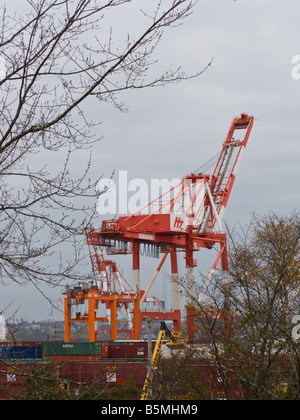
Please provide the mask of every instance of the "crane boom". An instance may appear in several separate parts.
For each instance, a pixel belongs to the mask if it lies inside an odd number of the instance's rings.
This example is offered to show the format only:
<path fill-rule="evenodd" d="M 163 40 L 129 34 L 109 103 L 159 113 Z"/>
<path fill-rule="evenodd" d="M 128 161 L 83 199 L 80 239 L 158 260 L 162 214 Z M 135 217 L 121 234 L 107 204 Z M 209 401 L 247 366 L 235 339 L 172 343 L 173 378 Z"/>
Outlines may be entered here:
<path fill-rule="evenodd" d="M 210 180 L 209 188 L 216 210 L 216 214 L 213 213 L 210 208 L 209 200 L 206 199 L 203 222 L 200 227 L 199 231 L 206 231 L 211 230 L 214 228 L 217 221 L 221 221 L 236 177 L 242 157 L 248 141 L 253 124 L 254 118 L 242 113 L 240 118 L 235 118 L 232 123 L 225 141 L 223 144 L 222 149 L 213 174 Z M 241 138 L 236 138 L 237 135 Z M 218 220 L 216 217 L 217 213 Z"/>

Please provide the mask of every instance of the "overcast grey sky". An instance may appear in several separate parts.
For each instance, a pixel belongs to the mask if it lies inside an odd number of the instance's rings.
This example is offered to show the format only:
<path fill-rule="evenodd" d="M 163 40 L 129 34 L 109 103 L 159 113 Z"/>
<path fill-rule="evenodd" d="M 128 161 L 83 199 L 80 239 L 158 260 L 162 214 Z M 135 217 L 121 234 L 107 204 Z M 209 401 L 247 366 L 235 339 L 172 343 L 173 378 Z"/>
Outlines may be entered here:
<path fill-rule="evenodd" d="M 300 54 L 300 4 L 298 0 L 200 0 L 196 6 L 193 13 L 182 26 L 167 30 L 156 52 L 157 64 L 151 72 L 181 65 L 183 70 L 192 73 L 202 69 L 213 59 L 213 63 L 205 73 L 198 78 L 162 88 L 126 92 L 122 97 L 129 109 L 128 113 L 122 113 L 107 104 L 97 105 L 91 101 L 86 103 L 85 111 L 91 119 L 104 121 L 100 128 L 103 140 L 93 148 L 93 175 L 109 177 L 113 171 L 128 171 L 128 179 L 141 178 L 148 180 L 152 178 L 180 178 L 199 167 L 219 151 L 233 118 L 243 112 L 255 116 L 255 123 L 224 218 L 231 224 L 249 222 L 252 211 L 262 215 L 270 211 L 286 216 L 300 207 L 299 183 L 300 167 L 299 163 L 300 147 L 300 81 L 292 77 L 293 57 Z M 12 310 L 23 304 L 18 314 L 29 319 L 42 319 L 50 317 L 50 307 L 36 292 L 29 289 L 11 287 L 4 289 L 0 296 L 0 308 L 13 298 Z M 147 0 L 138 0 L 125 10 L 121 21 L 113 22 L 114 33 L 121 38 L 123 32 L 142 29 L 143 21 L 131 18 Z M 157 297 L 168 298 L 168 280 L 164 280 L 156 287 Z M 145 263 L 154 272 L 158 260 Z M 61 290 L 50 290 L 50 295 L 59 299 Z M 121 257 L 120 262 L 128 270 L 127 263 Z M 126 275 L 131 281 L 131 273 L 127 270 Z M 201 255 L 197 266 L 201 269 Z M 78 156 L 78 165 L 82 160 L 82 156 Z M 54 318 L 63 318 L 53 313 Z"/>
<path fill-rule="evenodd" d="M 258 0 L 250 1 L 211 0 L 199 2 L 192 15 L 182 27 L 166 32 L 157 54 L 161 66 L 182 64 L 183 69 L 191 72 L 201 69 L 213 58 L 213 65 L 200 78 L 164 88 L 129 92 L 124 99 L 130 109 L 127 115 L 108 108 L 104 112 L 102 130 L 105 138 L 97 147 L 95 158 L 101 172 L 109 176 L 111 169 L 128 171 L 128 176 L 145 178 L 180 177 L 201 165 L 219 150 L 233 118 L 243 112 L 253 115 L 256 119 L 251 137 L 227 211 L 226 216 L 230 222 L 247 221 L 252 210 L 263 214 L 270 210 L 285 214 L 299 207 L 298 176 L 300 170 L 298 165 L 299 143 L 299 104 L 300 80 L 292 79 L 292 57 L 300 53 L 300 29 L 297 17 L 300 10 L 300 5 L 295 1 Z M 97 114 L 97 107 L 92 111 Z"/>

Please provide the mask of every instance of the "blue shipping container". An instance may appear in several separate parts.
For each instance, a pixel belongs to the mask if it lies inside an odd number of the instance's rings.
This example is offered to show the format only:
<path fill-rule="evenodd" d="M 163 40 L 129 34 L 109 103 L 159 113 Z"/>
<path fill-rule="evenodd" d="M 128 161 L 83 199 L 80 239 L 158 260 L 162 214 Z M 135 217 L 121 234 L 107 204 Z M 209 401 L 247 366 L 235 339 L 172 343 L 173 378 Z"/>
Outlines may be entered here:
<path fill-rule="evenodd" d="M 19 359 L 35 359 L 42 358 L 42 346 L 37 345 L 35 346 L 1 346 L 0 349 L 0 358 Z"/>

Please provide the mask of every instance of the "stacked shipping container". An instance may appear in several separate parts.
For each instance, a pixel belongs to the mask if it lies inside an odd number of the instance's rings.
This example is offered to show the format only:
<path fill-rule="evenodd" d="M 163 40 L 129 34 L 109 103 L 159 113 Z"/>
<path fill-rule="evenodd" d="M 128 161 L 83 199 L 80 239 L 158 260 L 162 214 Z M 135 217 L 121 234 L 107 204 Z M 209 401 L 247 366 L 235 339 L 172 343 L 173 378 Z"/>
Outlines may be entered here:
<path fill-rule="evenodd" d="M 21 395 L 26 385 L 26 380 L 36 366 L 46 366 L 50 363 L 55 364 L 58 379 L 63 383 L 69 383 L 71 388 L 79 392 L 88 385 L 94 385 L 102 389 L 110 389 L 123 384 L 132 377 L 138 387 L 142 389 L 147 371 L 148 343 L 144 341 L 104 341 L 95 343 L 66 343 L 60 342 L 28 343 L 22 343 L 16 346 L 6 343 L 0 346 L 0 399 L 13 399 Z M 195 362 L 195 366 L 198 376 L 202 377 L 212 391 L 215 398 L 222 398 L 222 385 L 213 371 L 213 367 L 203 363 Z M 152 351 L 156 343 L 152 342 Z"/>

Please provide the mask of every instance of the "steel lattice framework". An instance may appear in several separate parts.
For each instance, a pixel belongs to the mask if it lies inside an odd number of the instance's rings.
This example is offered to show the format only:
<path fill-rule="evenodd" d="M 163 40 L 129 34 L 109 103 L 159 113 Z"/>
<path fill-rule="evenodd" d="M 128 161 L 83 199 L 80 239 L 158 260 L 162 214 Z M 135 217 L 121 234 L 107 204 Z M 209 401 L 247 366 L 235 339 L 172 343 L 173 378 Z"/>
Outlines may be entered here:
<path fill-rule="evenodd" d="M 220 261 L 223 273 L 224 284 L 228 284 L 228 264 L 226 238 L 226 234 L 222 228 L 222 218 L 236 178 L 242 156 L 246 148 L 253 124 L 254 118 L 243 113 L 240 117 L 234 119 L 231 125 L 212 175 L 197 172 L 184 177 L 180 183 L 154 200 L 134 214 L 120 217 L 116 219 L 103 221 L 100 229 L 88 228 L 88 245 L 93 248 L 92 257 L 92 265 L 99 279 L 104 270 L 97 258 L 97 249 L 105 247 L 109 254 L 132 254 L 132 293 L 139 295 L 140 305 L 144 302 L 158 274 L 168 255 L 170 255 L 171 265 L 173 297 L 173 315 L 161 319 L 173 319 L 175 330 L 180 328 L 180 297 L 178 281 L 177 252 L 185 252 L 186 277 L 187 297 L 192 296 L 195 279 L 194 272 L 197 263 L 193 254 L 203 248 L 212 249 L 215 245 L 219 245 L 219 252 L 213 266 L 203 290 L 198 298 L 200 300 L 204 294 L 213 273 Z M 154 252 L 159 249 L 164 254 L 145 292 L 141 292 L 140 283 L 140 254 L 141 246 Z M 109 289 L 109 284 L 102 281 L 102 287 Z M 228 308 L 228 301 L 224 306 Z"/>

